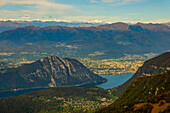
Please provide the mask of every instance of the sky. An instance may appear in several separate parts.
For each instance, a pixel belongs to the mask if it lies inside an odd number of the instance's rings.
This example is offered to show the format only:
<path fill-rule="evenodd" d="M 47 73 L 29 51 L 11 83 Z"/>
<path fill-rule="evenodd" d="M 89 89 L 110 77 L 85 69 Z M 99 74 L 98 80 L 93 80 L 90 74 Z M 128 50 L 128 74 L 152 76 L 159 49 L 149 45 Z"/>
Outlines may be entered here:
<path fill-rule="evenodd" d="M 24 21 L 25 20 L 29 21 L 36 20 L 40 20 L 44 21 L 49 20 L 62 21 L 87 22 L 105 22 L 109 23 L 118 22 L 129 22 L 134 23 L 138 22 L 153 23 L 161 23 L 170 22 L 170 0 L 0 0 L 0 20 L 20 20 Z"/>

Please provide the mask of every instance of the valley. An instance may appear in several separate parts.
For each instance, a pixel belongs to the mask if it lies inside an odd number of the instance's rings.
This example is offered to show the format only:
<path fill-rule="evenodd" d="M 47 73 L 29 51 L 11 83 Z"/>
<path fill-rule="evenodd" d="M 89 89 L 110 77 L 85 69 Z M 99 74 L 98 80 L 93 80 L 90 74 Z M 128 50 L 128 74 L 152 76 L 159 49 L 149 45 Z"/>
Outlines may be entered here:
<path fill-rule="evenodd" d="M 110 59 L 98 60 L 86 58 L 84 59 L 80 59 L 79 61 L 81 62 L 92 71 L 96 74 L 103 75 L 118 74 L 135 73 L 140 66 L 144 63 L 145 59 L 133 60 L 121 60 L 121 58 L 119 59 Z"/>
<path fill-rule="evenodd" d="M 88 68 L 96 74 L 102 75 L 117 74 L 135 73 L 140 66 L 144 63 L 144 61 L 155 56 L 157 54 L 153 53 L 147 53 L 149 54 L 137 55 L 127 55 L 123 57 L 112 59 L 103 59 L 85 58 L 75 58 Z M 0 69 L 5 68 L 9 67 L 9 68 L 21 66 L 23 64 L 28 64 L 33 62 L 38 59 L 40 59 L 49 55 L 54 55 L 52 54 L 44 53 L 28 52 L 24 52 L 16 53 L 18 52 L 9 53 L 3 52 L 1 53 L 0 54 Z"/>
<path fill-rule="evenodd" d="M 0 113 L 170 113 L 170 11 L 170 0 L 0 0 Z"/>
<path fill-rule="evenodd" d="M 93 86 L 87 87 L 58 87 L 37 91 L 35 91 L 18 96 L 14 97 L 8 97 L 0 99 L 0 112 L 4 112 L 8 110 L 9 113 L 18 112 L 24 112 L 26 111 L 31 113 L 32 112 L 42 113 L 47 112 L 47 113 L 56 112 L 63 113 L 61 112 L 82 113 L 88 113 L 92 112 L 101 113 L 110 113 L 108 112 L 114 113 L 139 112 L 143 113 L 148 112 L 163 112 L 168 113 L 170 104 L 169 97 L 169 85 L 170 81 L 169 80 L 170 74 L 169 70 L 170 64 L 169 60 L 170 52 L 167 52 L 160 55 L 150 59 L 144 62 L 144 63 L 130 79 L 122 84 L 114 88 L 109 89 L 105 89 Z M 56 59 L 56 57 L 51 57 L 45 58 L 40 61 L 43 61 L 48 59 Z M 119 93 L 122 95 L 116 95 Z M 18 109 L 12 109 L 16 107 Z M 63 60 L 68 60 L 67 58 Z"/>
<path fill-rule="evenodd" d="M 21 27 L 0 33 L 0 90 L 3 97 L 0 100 L 0 112 L 19 113 L 29 112 L 42 113 L 46 112 L 50 113 L 57 112 L 86 113 L 97 112 L 106 113 L 111 112 L 115 113 L 138 112 L 144 113 L 153 111 L 164 112 L 166 113 L 169 109 L 169 85 L 169 74 L 170 66 L 169 61 L 170 55 L 168 43 L 169 41 L 169 26 L 165 24 L 144 24 L 140 23 L 130 24 L 119 22 L 117 23 L 87 27 L 46 26 L 48 27 L 32 26 Z M 3 96 L 5 93 L 9 93 L 9 96 Z M 161 108 L 161 110 L 156 110 L 157 108 Z"/>

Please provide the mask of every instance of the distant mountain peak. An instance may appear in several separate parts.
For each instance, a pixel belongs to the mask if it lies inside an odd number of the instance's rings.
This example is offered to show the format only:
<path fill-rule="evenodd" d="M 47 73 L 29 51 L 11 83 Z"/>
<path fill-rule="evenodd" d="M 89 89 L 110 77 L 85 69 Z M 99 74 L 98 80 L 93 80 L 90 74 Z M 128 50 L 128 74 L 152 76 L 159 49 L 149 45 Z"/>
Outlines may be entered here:
<path fill-rule="evenodd" d="M 166 24 L 157 24 L 159 23 L 155 24 L 151 23 L 147 24 L 143 23 L 138 23 L 133 26 L 140 26 L 145 29 L 156 31 L 170 31 L 170 27 Z"/>
<path fill-rule="evenodd" d="M 129 25 L 125 23 L 121 22 L 117 22 L 117 23 L 108 24 L 96 26 L 99 28 L 104 29 L 115 30 L 119 30 L 123 31 L 128 30 Z"/>

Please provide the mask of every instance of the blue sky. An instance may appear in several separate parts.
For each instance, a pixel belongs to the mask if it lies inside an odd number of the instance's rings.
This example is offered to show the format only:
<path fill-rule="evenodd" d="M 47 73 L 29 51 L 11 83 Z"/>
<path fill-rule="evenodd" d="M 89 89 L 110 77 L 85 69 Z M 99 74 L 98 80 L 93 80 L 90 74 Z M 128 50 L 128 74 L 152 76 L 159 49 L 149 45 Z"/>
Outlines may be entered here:
<path fill-rule="evenodd" d="M 170 22 L 170 0 L 0 0 L 0 19 L 6 19 L 27 20 L 51 20 L 78 21 L 91 21 L 102 22 L 100 21 L 109 22 L 133 22 L 131 23 L 140 22 L 151 22 L 155 23 L 160 22 Z"/>

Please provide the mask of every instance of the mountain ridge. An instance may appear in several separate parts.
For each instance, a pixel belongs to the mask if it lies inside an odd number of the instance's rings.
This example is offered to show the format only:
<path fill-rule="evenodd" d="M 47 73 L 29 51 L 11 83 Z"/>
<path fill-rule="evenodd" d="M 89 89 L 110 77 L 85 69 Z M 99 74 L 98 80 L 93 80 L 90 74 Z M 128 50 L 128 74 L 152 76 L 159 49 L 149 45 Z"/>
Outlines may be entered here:
<path fill-rule="evenodd" d="M 60 47 L 62 47 L 63 51 L 67 51 L 68 49 L 72 51 L 72 55 L 68 57 L 72 57 L 78 57 L 82 56 L 89 57 L 89 54 L 94 54 L 92 53 L 99 52 L 104 54 L 94 56 L 94 58 L 108 59 L 109 58 L 115 58 L 115 56 L 122 56 L 125 54 L 143 54 L 152 52 L 155 53 L 167 51 L 169 50 L 170 34 L 169 28 L 169 27 L 163 25 L 157 28 L 162 30 L 157 31 L 151 29 L 152 27 L 148 29 L 142 27 L 138 25 L 128 25 L 124 23 L 114 23 L 116 24 L 97 26 L 99 27 L 68 27 L 56 26 L 42 27 L 44 28 L 31 26 L 22 28 L 18 28 L 14 30 L 11 30 L 0 33 L 0 47 L 12 47 L 16 52 L 19 48 L 23 48 L 25 52 L 29 51 L 29 46 L 35 45 L 39 47 L 46 52 L 51 51 L 56 51 L 54 50 L 60 51 L 59 54 L 65 54 L 61 51 Z M 51 45 L 54 47 L 50 47 L 46 44 L 40 45 L 41 42 L 45 43 L 46 42 L 56 43 L 56 45 Z M 68 45 L 75 48 L 66 48 L 61 46 L 57 46 L 56 47 L 57 43 Z M 5 48 L 0 51 L 7 52 Z M 113 27 L 115 29 L 110 29 L 109 26 Z M 107 28 L 99 28 L 103 26 Z M 156 27 L 152 29 L 157 29 Z"/>
<path fill-rule="evenodd" d="M 1 90 L 5 90 L 21 88 L 41 87 L 49 87 L 64 86 L 68 86 L 84 84 L 96 84 L 106 82 L 106 79 L 103 78 L 96 74 L 95 74 L 88 69 L 81 63 L 78 61 L 74 59 L 67 58 L 63 59 L 55 56 L 50 56 L 42 59 L 29 64 L 25 64 L 17 68 L 13 68 L 3 69 L 0 74 L 0 84 L 1 84 L 0 88 Z"/>
<path fill-rule="evenodd" d="M 139 68 L 135 74 L 128 80 L 126 82 L 119 86 L 115 87 L 115 91 L 114 89 L 113 94 L 118 95 L 120 95 L 131 82 L 133 80 L 138 77 L 145 76 L 150 76 L 160 74 L 170 70 L 170 52 L 166 52 L 162 54 L 146 61 L 144 62 L 143 66 L 139 67 Z"/>

